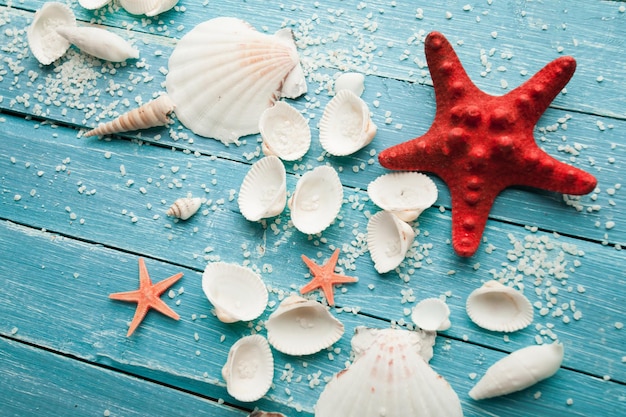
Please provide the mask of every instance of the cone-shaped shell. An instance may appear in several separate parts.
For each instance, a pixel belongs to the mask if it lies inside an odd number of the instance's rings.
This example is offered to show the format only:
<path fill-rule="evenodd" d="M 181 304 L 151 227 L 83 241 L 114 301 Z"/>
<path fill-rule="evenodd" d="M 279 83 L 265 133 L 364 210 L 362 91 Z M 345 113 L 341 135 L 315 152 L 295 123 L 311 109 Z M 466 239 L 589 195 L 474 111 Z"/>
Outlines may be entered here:
<path fill-rule="evenodd" d="M 352 72 L 348 72 L 340 75 L 335 81 L 334 87 L 335 93 L 337 93 L 342 90 L 348 90 L 355 94 L 356 96 L 360 97 L 364 90 L 364 75 L 360 73 Z"/>
<path fill-rule="evenodd" d="M 340 339 L 344 332 L 344 326 L 340 321 L 333 317 L 327 308 L 317 301 L 305 299 L 296 295 L 292 295 L 281 302 L 276 311 L 272 313 L 266 322 L 267 336 L 270 343 L 275 349 L 286 354 L 299 356 L 312 354 L 331 346 Z"/>
<path fill-rule="evenodd" d="M 202 203 L 202 199 L 197 197 L 196 198 L 188 197 L 184 197 L 176 200 L 165 213 L 169 216 L 173 216 L 182 220 L 186 220 L 195 214 L 200 208 Z"/>
<path fill-rule="evenodd" d="M 223 262 L 214 262 L 207 265 L 202 276 L 202 286 L 204 293 L 215 309 L 216 314 L 219 320 L 225 323 L 254 320 L 262 314 L 268 302 L 268 292 L 260 276 L 248 268 Z"/>
<path fill-rule="evenodd" d="M 256 334 L 241 338 L 232 346 L 229 352 L 227 361 L 222 370 L 222 375 L 227 384 L 227 390 L 230 395 L 240 401 L 247 402 L 256 401 L 265 395 L 271 386 L 274 374 L 274 362 L 270 347 L 266 339 L 260 335 Z"/>
<path fill-rule="evenodd" d="M 529 346 L 513 352 L 488 368 L 485 374 L 469 392 L 470 397 L 476 400 L 490 398 L 519 391 L 528 387 L 555 374 L 561 366 L 564 354 L 563 344 L 556 342 L 549 344 Z"/>
<path fill-rule="evenodd" d="M 32 24 L 27 28 L 27 36 L 29 47 L 34 56 L 41 64 L 46 65 L 50 64 L 65 54 L 71 43 L 58 33 L 57 29 L 64 27 L 76 27 L 76 19 L 71 9 L 64 4 L 56 2 L 46 2 L 42 8 L 35 13 Z"/>
<path fill-rule="evenodd" d="M 385 210 L 393 213 L 403 220 L 409 222 L 414 220 L 426 209 L 434 204 L 438 196 L 438 191 L 435 183 L 426 175 L 416 172 L 395 172 L 380 176 L 375 180 L 369 183 L 367 191 L 370 198 L 376 205 Z"/>
<path fill-rule="evenodd" d="M 371 217 L 368 222 L 367 229 L 367 235 L 368 249 L 376 270 L 382 274 L 390 271 L 398 267 L 403 260 L 415 237 L 415 233 L 410 225 L 402 221 L 388 211 L 380 211 Z"/>
<path fill-rule="evenodd" d="M 516 331 L 526 327 L 533 321 L 533 308 L 529 300 L 520 292 L 495 280 L 491 280 L 486 282 L 479 288 L 470 293 L 466 301 L 466 310 L 468 315 L 473 322 L 482 328 L 493 331 L 508 332 Z"/>
<path fill-rule="evenodd" d="M 100 8 L 110 3 L 113 0 L 79 0 L 79 4 L 84 8 L 90 10 L 95 10 Z"/>
<path fill-rule="evenodd" d="M 244 178 L 239 192 L 238 203 L 242 215 L 249 221 L 257 221 L 261 219 L 276 216 L 282 212 L 286 203 L 286 172 L 282 162 L 277 156 L 269 156 L 261 159 L 252 165 L 249 171 Z"/>
<path fill-rule="evenodd" d="M 80 27 L 64 26 L 56 29 L 58 34 L 77 47 L 82 51 L 95 57 L 112 62 L 121 62 L 131 58 L 135 59 L 139 57 L 139 51 L 120 36 L 114 33 L 104 29 L 96 27 Z"/>
<path fill-rule="evenodd" d="M 120 5 L 130 14 L 138 15 L 155 16 L 172 8 L 178 3 L 178 0 L 120 0 Z"/>
<path fill-rule="evenodd" d="M 290 105 L 280 100 L 273 106 L 267 109 L 263 112 L 259 121 L 259 127 L 260 133 L 263 139 L 262 145 L 262 149 L 265 155 L 274 155 L 283 160 L 292 161 L 299 159 L 306 154 L 310 146 L 311 140 L 311 132 L 307 122 L 300 112 Z"/>
<path fill-rule="evenodd" d="M 411 317 L 413 322 L 420 328 L 427 331 L 443 331 L 449 329 L 451 325 L 449 318 L 450 312 L 449 308 L 445 302 L 438 298 L 426 298 L 428 299 L 421 300 L 413 309 Z"/>

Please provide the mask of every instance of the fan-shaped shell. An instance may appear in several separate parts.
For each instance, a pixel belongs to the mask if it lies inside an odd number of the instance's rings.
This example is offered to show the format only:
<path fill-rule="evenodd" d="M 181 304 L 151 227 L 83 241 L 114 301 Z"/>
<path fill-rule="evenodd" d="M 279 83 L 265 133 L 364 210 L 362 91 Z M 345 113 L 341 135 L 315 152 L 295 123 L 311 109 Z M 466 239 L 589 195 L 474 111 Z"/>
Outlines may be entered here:
<path fill-rule="evenodd" d="M 57 32 L 57 29 L 64 27 L 76 27 L 76 19 L 71 9 L 64 4 L 56 2 L 47 2 L 35 13 L 32 24 L 27 28 L 27 37 L 30 50 L 38 61 L 43 65 L 47 65 L 64 55 L 70 46 L 69 42 Z"/>
<path fill-rule="evenodd" d="M 262 145 L 262 149 L 265 155 L 275 155 L 283 160 L 292 161 L 299 159 L 306 154 L 310 146 L 311 140 L 311 132 L 307 122 L 300 112 L 290 105 L 280 100 L 262 113 L 259 122 L 259 127 L 260 133 L 263 139 Z"/>
<path fill-rule="evenodd" d="M 178 0 L 120 0 L 120 5 L 130 14 L 138 15 L 155 16 L 172 8 L 178 3 Z"/>
<path fill-rule="evenodd" d="M 408 222 L 414 220 L 426 209 L 434 204 L 438 196 L 438 191 L 435 183 L 426 175 L 416 172 L 396 172 L 380 176 L 375 180 L 369 183 L 367 191 L 369 196 L 374 203 L 384 210 L 392 212 L 401 219 Z"/>
<path fill-rule="evenodd" d="M 413 322 L 420 328 L 427 331 L 443 331 L 448 329 L 451 325 L 449 318 L 450 312 L 449 308 L 445 302 L 438 298 L 426 298 L 428 299 L 421 300 L 413 309 L 411 317 Z"/>
<path fill-rule="evenodd" d="M 343 188 L 337 173 L 331 166 L 319 166 L 303 175 L 297 182 L 295 191 L 289 200 L 289 204 L 293 225 L 302 232 L 308 234 L 314 234 L 319 233 L 326 229 L 336 218 L 343 202 Z"/>
<path fill-rule="evenodd" d="M 291 355 L 306 355 L 316 353 L 332 345 L 340 339 L 344 332 L 344 326 L 340 321 L 333 317 L 327 308 L 317 301 L 305 299 L 296 295 L 291 295 L 281 302 L 276 311 L 272 313 L 266 322 L 267 336 L 271 345 L 280 352 Z"/>
<path fill-rule="evenodd" d="M 352 92 L 348 90 L 341 90 L 336 95 L 325 107 L 319 126 L 319 137 L 321 145 L 329 154 L 337 156 L 349 155 L 366 146 L 373 140 L 377 130 L 376 125 L 371 121 L 367 104 Z"/>
<path fill-rule="evenodd" d="M 121 62 L 131 58 L 135 59 L 139 57 L 139 51 L 120 36 L 114 33 L 104 29 L 96 27 L 64 27 L 56 28 L 57 33 L 82 51 L 97 58 L 113 62 Z"/>
<path fill-rule="evenodd" d="M 348 72 L 340 75 L 335 81 L 334 87 L 335 93 L 337 93 L 342 90 L 348 90 L 355 94 L 356 96 L 360 97 L 364 90 L 364 75 L 360 73 L 352 72 Z"/>
<path fill-rule="evenodd" d="M 268 292 L 260 276 L 248 268 L 223 262 L 214 262 L 207 265 L 202 276 L 202 287 L 205 294 L 214 307 L 219 320 L 226 323 L 254 320 L 262 314 L 267 304 L 268 298 Z"/>
<path fill-rule="evenodd" d="M 202 199 L 198 197 L 194 198 L 190 197 L 184 197 L 176 200 L 165 213 L 169 216 L 173 216 L 182 220 L 186 220 L 195 214 L 200 208 L 202 203 Z"/>
<path fill-rule="evenodd" d="M 533 321 L 533 309 L 531 303 L 522 293 L 495 280 L 491 280 L 486 282 L 479 288 L 470 293 L 466 301 L 466 310 L 468 315 L 473 322 L 484 329 L 495 331 L 508 332 L 516 331 L 526 327 Z"/>
<path fill-rule="evenodd" d="M 274 373 L 274 362 L 270 347 L 266 339 L 260 335 L 257 334 L 241 338 L 230 349 L 226 363 L 222 369 L 222 375 L 227 384 L 227 390 L 230 395 L 240 401 L 247 402 L 256 401 L 265 395 L 271 386 Z"/>
<path fill-rule="evenodd" d="M 100 8 L 110 3 L 113 0 L 79 0 L 79 4 L 84 8 L 90 10 L 95 10 Z"/>
<path fill-rule="evenodd" d="M 368 248 L 376 270 L 382 274 L 390 271 L 398 267 L 403 260 L 415 237 L 415 233 L 410 225 L 402 221 L 388 211 L 380 211 L 371 217 L 368 222 L 367 229 L 367 236 Z"/>
<path fill-rule="evenodd" d="M 259 33 L 246 22 L 235 18 L 221 17 L 201 23 L 180 39 L 169 60 L 169 71 L 166 78 L 167 90 L 177 107 L 176 112 L 178 119 L 196 134 L 217 139 L 225 143 L 235 142 L 242 136 L 257 133 L 259 120 L 264 110 L 272 106 L 281 95 L 285 84 L 291 87 L 303 81 L 298 55 L 290 29 L 283 29 L 272 35 Z M 289 77 L 294 70 L 297 76 Z"/>
<path fill-rule="evenodd" d="M 286 173 L 282 162 L 277 156 L 269 156 L 261 159 L 252 165 L 249 171 L 244 178 L 239 192 L 238 203 L 242 215 L 249 221 L 257 221 L 261 219 L 276 216 L 282 212 L 286 203 Z"/>

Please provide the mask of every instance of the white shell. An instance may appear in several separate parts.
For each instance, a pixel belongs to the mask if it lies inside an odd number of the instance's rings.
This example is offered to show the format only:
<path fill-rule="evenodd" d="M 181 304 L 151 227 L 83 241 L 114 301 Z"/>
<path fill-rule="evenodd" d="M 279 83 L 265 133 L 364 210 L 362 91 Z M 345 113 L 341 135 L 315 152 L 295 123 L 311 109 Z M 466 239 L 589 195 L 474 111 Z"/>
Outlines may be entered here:
<path fill-rule="evenodd" d="M 79 0 L 79 4 L 84 8 L 90 10 L 95 10 L 100 8 L 110 3 L 113 0 Z"/>
<path fill-rule="evenodd" d="M 443 331 L 449 329 L 451 325 L 449 318 L 450 312 L 449 308 L 445 302 L 438 298 L 426 298 L 428 299 L 421 300 L 413 309 L 411 317 L 413 322 L 420 328 L 427 331 Z"/>
<path fill-rule="evenodd" d="M 64 26 L 56 29 L 58 34 L 77 47 L 82 51 L 97 58 L 113 62 L 121 62 L 131 58 L 139 58 L 139 51 L 120 36 L 114 33 L 104 29 L 96 27 L 78 27 Z"/>
<path fill-rule="evenodd" d="M 267 335 L 269 342 L 276 350 L 289 355 L 309 355 L 331 346 L 340 339 L 344 332 L 344 325 L 332 315 L 327 308 L 317 301 L 305 299 L 297 295 L 292 294 L 281 302 L 278 308 L 270 316 L 266 322 Z"/>
<path fill-rule="evenodd" d="M 415 332 L 386 329 L 373 338 L 369 335 L 370 346 L 360 352 L 356 351 L 356 357 L 350 367 L 334 376 L 321 394 L 315 408 L 315 417 L 404 417 L 408 416 L 417 417 L 459 417 L 463 415 L 459 398 L 446 380 L 435 372 L 419 354 L 420 341 Z"/>
<path fill-rule="evenodd" d="M 175 106 L 167 94 L 162 94 L 157 98 L 139 107 L 128 112 L 109 122 L 100 125 L 96 128 L 89 131 L 84 134 L 85 137 L 96 136 L 142 129 L 159 126 L 166 126 L 170 121 L 168 116 L 173 110 Z"/>
<path fill-rule="evenodd" d="M 205 294 L 214 307 L 218 319 L 226 324 L 238 321 L 249 321 L 258 318 L 264 311 L 268 301 L 268 292 L 260 276 L 250 269 L 239 265 L 222 262 L 214 262 L 207 265 L 202 276 L 202 287 Z"/>
<path fill-rule="evenodd" d="M 398 267 L 403 260 L 415 237 L 415 233 L 412 227 L 389 212 L 385 211 L 380 211 L 371 217 L 368 222 L 367 229 L 367 236 L 368 248 L 376 270 L 382 274 L 390 271 Z"/>
<path fill-rule="evenodd" d="M 71 9 L 64 4 L 56 2 L 46 2 L 42 8 L 35 13 L 32 24 L 27 28 L 27 37 L 29 46 L 31 51 L 37 60 L 43 65 L 47 65 L 64 55 L 70 46 L 70 42 L 57 33 L 57 29 L 63 27 L 76 27 L 76 19 Z"/>
<path fill-rule="evenodd" d="M 227 361 L 222 370 L 222 375 L 227 384 L 227 393 L 239 401 L 250 402 L 258 400 L 266 394 L 271 386 L 274 374 L 274 362 L 270 347 L 266 339 L 262 335 L 256 334 L 239 339 L 232 347 L 229 352 Z"/>
<path fill-rule="evenodd" d="M 343 156 L 351 154 L 368 145 L 373 139 L 377 130 L 376 125 L 371 121 L 367 104 L 355 94 L 348 90 L 341 90 L 325 107 L 319 126 L 319 137 L 321 145 L 330 155 Z"/>
<path fill-rule="evenodd" d="M 302 114 L 290 105 L 280 100 L 273 106 L 265 110 L 262 114 L 259 121 L 259 130 L 263 140 L 262 145 L 262 149 L 265 155 L 273 155 L 277 156 L 283 160 L 292 161 L 299 159 L 304 156 L 310 147 L 311 139 L 311 132 L 308 123 Z"/>
<path fill-rule="evenodd" d="M 176 200 L 170 207 L 166 212 L 167 215 L 176 217 L 182 220 L 186 220 L 195 214 L 200 208 L 202 203 L 202 199 L 198 197 L 194 198 L 188 197 L 184 197 Z"/>
<path fill-rule="evenodd" d="M 286 203 L 286 172 L 282 162 L 277 156 L 269 156 L 261 159 L 252 165 L 249 171 L 245 176 L 239 191 L 238 204 L 242 214 L 248 221 L 257 221 L 261 219 L 276 216 L 282 212 Z"/>
<path fill-rule="evenodd" d="M 564 356 L 564 349 L 562 344 L 558 342 L 549 344 L 529 346 L 518 350 L 501 359 L 488 368 L 485 374 L 469 392 L 470 397 L 476 400 L 484 399 L 507 394 L 524 389 L 555 374 L 560 367 Z"/>
<path fill-rule="evenodd" d="M 479 288 L 470 293 L 466 301 L 466 310 L 468 315 L 473 322 L 484 329 L 503 332 L 513 332 L 527 327 L 533 321 L 533 308 L 529 300 L 520 292 L 495 280 L 491 280 L 486 282 Z"/>
<path fill-rule="evenodd" d="M 438 191 L 435 183 L 426 175 L 416 172 L 396 172 L 380 176 L 368 185 L 368 195 L 375 204 L 384 210 L 392 212 L 403 220 L 409 222 L 414 220 L 426 209 L 434 204 L 438 196 Z"/>
<path fill-rule="evenodd" d="M 300 231 L 307 234 L 314 234 L 319 233 L 326 229 L 336 218 L 343 202 L 343 188 L 338 175 L 334 168 L 327 166 L 319 166 L 303 175 L 298 181 L 294 192 L 289 200 L 289 207 L 291 211 L 291 218 L 294 226 Z"/>
<path fill-rule="evenodd" d="M 335 93 L 337 93 L 342 90 L 348 90 L 355 94 L 356 96 L 360 97 L 364 90 L 364 75 L 360 73 L 348 72 L 340 75 L 335 81 L 334 87 Z"/>
<path fill-rule="evenodd" d="M 131 14 L 138 15 L 155 16 L 172 8 L 178 3 L 178 0 L 120 0 L 121 7 Z"/>
<path fill-rule="evenodd" d="M 258 32 L 247 23 L 236 18 L 220 17 L 201 23 L 180 39 L 169 60 L 169 71 L 166 78 L 167 91 L 177 106 L 176 113 L 179 120 L 196 134 L 217 139 L 226 144 L 236 142 L 239 137 L 259 132 L 258 122 L 263 111 L 273 105 L 283 92 L 281 90 L 287 81 L 291 93 L 300 91 L 297 86 L 304 77 L 290 29 L 282 29 L 272 36 Z M 293 71 L 297 72 L 293 78 L 289 76 Z"/>

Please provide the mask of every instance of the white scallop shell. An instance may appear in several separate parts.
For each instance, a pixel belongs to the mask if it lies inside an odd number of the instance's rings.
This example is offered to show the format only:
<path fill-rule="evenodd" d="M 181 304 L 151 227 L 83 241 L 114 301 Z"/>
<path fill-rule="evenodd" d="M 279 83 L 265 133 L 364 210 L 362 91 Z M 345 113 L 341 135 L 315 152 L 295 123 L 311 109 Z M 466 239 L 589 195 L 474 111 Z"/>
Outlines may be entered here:
<path fill-rule="evenodd" d="M 121 7 L 131 14 L 138 15 L 155 16 L 172 8 L 178 3 L 178 0 L 120 0 Z"/>
<path fill-rule="evenodd" d="M 336 95 L 325 107 L 319 126 L 319 137 L 321 145 L 330 155 L 343 156 L 351 154 L 368 145 L 373 139 L 378 128 L 371 120 L 367 104 L 361 99 L 349 90 L 341 90 Z"/>
<path fill-rule="evenodd" d="M 384 210 L 392 212 L 403 220 L 409 222 L 414 220 L 426 209 L 434 204 L 438 196 L 438 191 L 435 183 L 426 175 L 416 172 L 395 172 L 380 176 L 375 180 L 369 183 L 367 191 L 370 198 L 374 203 Z"/>
<path fill-rule="evenodd" d="M 278 308 L 270 316 L 266 322 L 267 336 L 270 344 L 277 350 L 283 353 L 296 356 L 313 354 L 331 346 L 340 339 L 344 332 L 344 325 L 332 315 L 327 308 L 317 301 L 305 299 L 297 295 L 292 294 L 281 302 Z"/>
<path fill-rule="evenodd" d="M 274 374 L 274 362 L 270 347 L 266 339 L 262 335 L 255 334 L 253 335 L 244 337 L 238 340 L 230 349 L 226 363 L 222 369 L 222 375 L 227 384 L 227 393 L 239 401 L 250 402 L 258 400 L 266 394 L 271 386 Z"/>
<path fill-rule="evenodd" d="M 527 327 L 533 321 L 533 308 L 529 300 L 520 292 L 495 280 L 491 280 L 486 282 L 479 288 L 470 293 L 466 301 L 466 310 L 468 315 L 473 322 L 484 329 L 503 332 L 513 332 Z"/>
<path fill-rule="evenodd" d="M 294 192 L 289 200 L 289 205 L 293 225 L 300 231 L 307 234 L 314 234 L 319 233 L 326 229 L 336 218 L 343 202 L 343 188 L 338 175 L 334 168 L 327 166 L 319 166 L 303 175 L 298 181 Z"/>
<path fill-rule="evenodd" d="M 367 236 L 368 248 L 376 270 L 382 274 L 390 271 L 398 267 L 403 260 L 415 237 L 415 233 L 410 225 L 402 221 L 388 211 L 380 211 L 371 217 L 368 222 L 367 229 Z"/>
<path fill-rule="evenodd" d="M 469 392 L 470 397 L 476 400 L 490 398 L 519 391 L 528 387 L 555 374 L 560 367 L 564 356 L 564 349 L 562 344 L 558 342 L 549 344 L 535 345 L 520 349 L 501 359 L 488 368 L 485 374 Z"/>
<path fill-rule="evenodd" d="M 262 149 L 265 155 L 275 155 L 283 160 L 292 161 L 299 159 L 304 156 L 310 147 L 311 139 L 311 132 L 308 124 L 306 120 L 298 110 L 283 101 L 279 101 L 262 113 L 259 122 L 259 127 L 260 133 L 263 139 L 262 145 Z"/>
<path fill-rule="evenodd" d="M 182 220 L 186 220 L 195 214 L 200 208 L 202 203 L 202 199 L 198 197 L 194 198 L 190 197 L 184 197 L 176 200 L 165 213 L 169 216 L 173 216 Z"/>
<path fill-rule="evenodd" d="M 27 37 L 30 50 L 38 61 L 43 65 L 47 65 L 64 55 L 70 46 L 70 42 L 57 33 L 57 29 L 63 27 L 76 27 L 76 19 L 71 9 L 64 4 L 56 2 L 46 2 L 42 8 L 35 13 L 32 24 L 27 28 Z"/>
<path fill-rule="evenodd" d="M 202 287 L 205 294 L 214 307 L 218 319 L 225 323 L 254 320 L 262 314 L 268 302 L 268 292 L 260 276 L 248 268 L 223 262 L 214 262 L 207 265 L 202 276 Z"/>
<path fill-rule="evenodd" d="M 420 328 L 427 331 L 443 331 L 449 329 L 451 325 L 449 318 L 450 312 L 449 308 L 445 302 L 438 298 L 426 298 L 428 299 L 421 300 L 413 309 L 411 317 L 413 322 Z"/>
<path fill-rule="evenodd" d="M 238 203 L 242 215 L 249 221 L 257 221 L 261 219 L 276 216 L 282 212 L 286 203 L 286 172 L 282 162 L 277 156 L 267 156 L 254 163 L 244 178 L 239 192 Z"/>
<path fill-rule="evenodd" d="M 430 367 L 420 354 L 420 340 L 415 332 L 387 329 L 378 332 L 377 337 L 368 336 L 368 340 L 371 344 L 360 352 L 355 349 L 356 356 L 349 368 L 336 374 L 326 386 L 320 396 L 315 407 L 315 417 L 381 417 L 410 417 L 459 417 L 463 415 L 459 398 L 447 381 Z"/>
<path fill-rule="evenodd" d="M 110 31 L 96 27 L 79 27 L 65 26 L 56 28 L 57 33 L 82 51 L 97 58 L 113 62 L 121 62 L 131 58 L 135 59 L 139 57 L 139 51 L 120 36 Z"/>
<path fill-rule="evenodd" d="M 167 91 L 177 106 L 176 113 L 179 120 L 196 134 L 217 139 L 226 144 L 236 142 L 239 137 L 259 132 L 258 122 L 263 111 L 272 106 L 283 93 L 285 86 L 289 87 L 289 93 L 296 93 L 302 89 L 303 75 L 294 41 L 290 30 L 286 28 L 271 36 L 258 32 L 247 23 L 236 18 L 220 17 L 199 24 L 179 41 L 169 60 L 169 71 L 166 78 Z"/>
<path fill-rule="evenodd" d="M 348 90 L 355 94 L 356 96 L 360 97 L 364 90 L 364 75 L 360 73 L 352 72 L 342 73 L 335 81 L 334 86 L 335 94 L 342 90 Z"/>
<path fill-rule="evenodd" d="M 90 10 L 95 10 L 100 8 L 110 3 L 113 0 L 79 0 L 79 4 L 84 8 Z"/>

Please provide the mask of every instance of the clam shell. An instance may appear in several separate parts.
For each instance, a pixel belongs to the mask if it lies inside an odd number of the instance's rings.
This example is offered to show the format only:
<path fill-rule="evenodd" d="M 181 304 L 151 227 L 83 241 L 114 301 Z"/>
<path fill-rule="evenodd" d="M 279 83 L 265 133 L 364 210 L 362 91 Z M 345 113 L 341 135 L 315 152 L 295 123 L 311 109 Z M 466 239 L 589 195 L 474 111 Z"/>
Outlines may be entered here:
<path fill-rule="evenodd" d="M 265 395 L 271 386 L 274 374 L 274 362 L 270 347 L 266 339 L 260 335 L 257 334 L 241 338 L 230 349 L 226 363 L 222 369 L 222 375 L 227 384 L 227 390 L 230 395 L 239 401 L 248 402 L 256 401 Z"/>
<path fill-rule="evenodd" d="M 344 332 L 344 326 L 340 321 L 333 317 L 327 308 L 317 301 L 305 299 L 296 295 L 289 295 L 270 316 L 266 322 L 267 336 L 270 344 L 277 350 L 283 353 L 296 356 L 313 354 L 331 346 L 340 339 Z"/>
<path fill-rule="evenodd" d="M 214 262 L 207 265 L 202 276 L 202 287 L 205 294 L 214 307 L 218 319 L 225 323 L 254 320 L 262 314 L 268 302 L 268 292 L 260 276 L 248 268 L 223 262 Z"/>
<path fill-rule="evenodd" d="M 375 204 L 384 210 L 392 212 L 401 219 L 408 222 L 415 220 L 423 211 L 434 204 L 438 195 L 438 191 L 434 182 L 426 175 L 416 172 L 396 172 L 380 176 L 368 185 L 368 195 Z"/>
<path fill-rule="evenodd" d="M 519 291 L 504 285 L 497 281 L 492 280 L 486 282 L 479 288 L 470 293 L 466 301 L 466 310 L 468 315 L 473 322 L 484 329 L 503 332 L 513 332 L 527 327 L 533 321 L 533 308 L 529 300 Z"/>
<path fill-rule="evenodd" d="M 64 4 L 56 2 L 47 2 L 35 13 L 32 24 L 27 28 L 27 37 L 30 50 L 38 61 L 44 65 L 48 65 L 65 54 L 71 44 L 56 31 L 61 27 L 76 27 L 76 19 L 71 9 Z"/>
<path fill-rule="evenodd" d="M 356 96 L 360 97 L 364 90 L 364 75 L 360 73 L 352 72 L 348 72 L 340 75 L 335 81 L 334 85 L 335 93 L 337 93 L 342 90 L 348 90 L 355 94 Z"/>
<path fill-rule="evenodd" d="M 81 27 L 63 26 L 56 29 L 57 33 L 82 51 L 97 58 L 113 62 L 122 62 L 131 58 L 135 59 L 139 57 L 139 51 L 120 36 L 114 33 L 104 29 L 96 27 Z"/>
<path fill-rule="evenodd" d="M 155 16 L 172 8 L 178 3 L 178 0 L 120 0 L 121 7 L 131 14 L 138 15 Z"/>
<path fill-rule="evenodd" d="M 415 237 L 415 233 L 410 225 L 402 221 L 388 211 L 380 211 L 371 217 L 368 222 L 367 229 L 367 236 L 368 248 L 376 270 L 382 274 L 390 271 L 398 267 L 403 260 Z"/>
<path fill-rule="evenodd" d="M 289 205 L 293 225 L 300 231 L 307 234 L 314 234 L 319 233 L 326 229 L 336 218 L 343 202 L 343 188 L 337 173 L 331 166 L 319 166 L 303 175 L 298 181 L 294 192 L 289 200 Z"/>
<path fill-rule="evenodd" d="M 182 220 L 186 220 L 195 214 L 200 208 L 202 203 L 202 199 L 197 197 L 196 198 L 186 197 L 176 200 L 165 213 L 169 216 L 173 216 Z"/>
<path fill-rule="evenodd" d="M 269 156 L 261 159 L 252 165 L 249 171 L 245 176 L 239 191 L 238 204 L 242 214 L 248 221 L 257 221 L 261 219 L 276 216 L 282 212 L 286 203 L 286 172 L 282 162 L 277 156 Z"/>
<path fill-rule="evenodd" d="M 272 106 L 283 93 L 282 88 L 287 85 L 291 94 L 299 91 L 297 85 L 303 75 L 294 41 L 290 29 L 282 29 L 272 36 L 258 32 L 247 23 L 236 18 L 220 17 L 199 24 L 179 41 L 169 60 L 169 71 L 166 78 L 167 91 L 177 105 L 176 114 L 181 123 L 198 135 L 217 139 L 226 144 L 236 142 L 239 137 L 259 132 L 259 120 L 263 111 Z M 295 70 L 295 76 L 289 76 Z"/>
<path fill-rule="evenodd" d="M 325 107 L 319 126 L 319 137 L 321 145 L 330 155 L 343 156 L 351 154 L 368 145 L 374 138 L 378 127 L 370 120 L 369 110 L 365 102 L 349 90 L 341 90 L 336 95 Z"/>
<path fill-rule="evenodd" d="M 450 310 L 446 303 L 438 298 L 428 298 L 419 302 L 413 309 L 411 317 L 413 322 L 420 328 L 427 331 L 443 331 L 449 329 L 451 325 L 449 320 Z"/>
<path fill-rule="evenodd" d="M 311 132 L 305 117 L 293 107 L 283 101 L 279 101 L 262 113 L 259 122 L 259 127 L 260 133 L 263 139 L 262 145 L 262 149 L 265 155 L 274 155 L 283 160 L 292 161 L 299 159 L 304 156 L 310 147 L 311 139 Z"/>
<path fill-rule="evenodd" d="M 95 10 L 100 8 L 110 3 L 113 0 L 79 0 L 79 4 L 84 8 L 90 10 Z"/>

